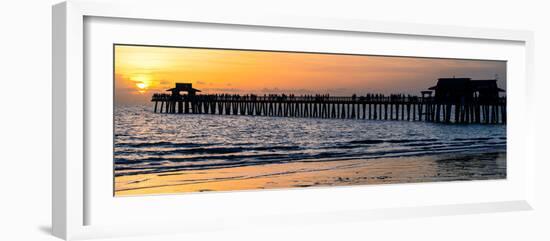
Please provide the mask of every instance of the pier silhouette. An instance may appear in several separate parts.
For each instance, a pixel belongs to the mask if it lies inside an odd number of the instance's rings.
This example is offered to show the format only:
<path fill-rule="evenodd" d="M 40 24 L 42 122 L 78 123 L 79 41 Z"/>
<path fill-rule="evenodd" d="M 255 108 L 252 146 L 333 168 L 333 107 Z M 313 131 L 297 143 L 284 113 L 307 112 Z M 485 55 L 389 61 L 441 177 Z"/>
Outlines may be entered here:
<path fill-rule="evenodd" d="M 471 123 L 488 124 L 506 124 L 506 97 L 500 97 L 499 93 L 505 91 L 497 87 L 496 80 L 473 80 L 469 78 L 440 78 L 436 85 L 421 92 L 421 96 L 398 94 L 372 94 L 345 96 L 331 96 L 327 94 L 304 95 L 282 94 L 248 95 L 228 94 L 197 94 L 200 90 L 194 89 L 190 83 L 177 83 L 175 87 L 167 90 L 171 94 L 161 93 L 153 93 L 154 113 L 185 114 L 240 115 L 281 117 L 380 120 L 420 121 L 446 123 L 467 124 Z"/>

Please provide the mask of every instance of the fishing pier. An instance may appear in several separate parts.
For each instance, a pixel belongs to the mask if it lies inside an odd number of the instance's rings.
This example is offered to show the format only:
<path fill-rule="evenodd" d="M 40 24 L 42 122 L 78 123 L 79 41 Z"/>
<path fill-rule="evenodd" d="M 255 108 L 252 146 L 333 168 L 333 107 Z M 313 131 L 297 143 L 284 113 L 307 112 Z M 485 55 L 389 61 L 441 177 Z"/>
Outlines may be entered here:
<path fill-rule="evenodd" d="M 421 96 L 417 96 L 397 94 L 388 95 L 378 94 L 367 94 L 360 96 L 303 95 L 299 96 L 283 94 L 256 95 L 216 94 L 196 94 L 201 90 L 194 89 L 190 83 L 177 83 L 175 88 L 169 89 L 170 94 L 164 93 L 153 94 L 154 113 L 183 114 L 240 115 L 282 117 L 347 119 L 411 121 L 420 121 L 463 124 L 475 123 L 484 124 L 506 124 L 506 97 L 499 97 L 499 92 L 505 91 L 496 87 L 496 80 L 472 80 L 468 78 L 457 79 L 451 78 L 438 80 L 437 85 L 421 92 Z"/>

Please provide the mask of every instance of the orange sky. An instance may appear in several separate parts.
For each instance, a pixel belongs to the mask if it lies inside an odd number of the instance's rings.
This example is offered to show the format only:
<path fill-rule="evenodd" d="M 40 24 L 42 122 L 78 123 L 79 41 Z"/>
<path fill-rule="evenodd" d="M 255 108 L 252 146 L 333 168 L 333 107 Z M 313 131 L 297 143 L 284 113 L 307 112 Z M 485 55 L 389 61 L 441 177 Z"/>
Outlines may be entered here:
<path fill-rule="evenodd" d="M 335 96 L 363 95 L 367 93 L 401 93 L 417 95 L 421 91 L 435 84 L 438 78 L 447 77 L 467 77 L 479 79 L 490 79 L 498 75 L 498 86 L 506 90 L 506 63 L 502 61 L 482 61 L 402 57 L 366 56 L 327 54 L 316 54 L 285 52 L 253 51 L 189 48 L 135 46 L 115 45 L 115 104 L 136 104 L 149 102 L 151 95 L 157 92 L 163 92 L 177 82 L 186 83 L 193 83 L 193 87 L 199 89 L 204 93 L 254 93 L 259 94 L 270 93 L 319 94 L 328 93 Z"/>

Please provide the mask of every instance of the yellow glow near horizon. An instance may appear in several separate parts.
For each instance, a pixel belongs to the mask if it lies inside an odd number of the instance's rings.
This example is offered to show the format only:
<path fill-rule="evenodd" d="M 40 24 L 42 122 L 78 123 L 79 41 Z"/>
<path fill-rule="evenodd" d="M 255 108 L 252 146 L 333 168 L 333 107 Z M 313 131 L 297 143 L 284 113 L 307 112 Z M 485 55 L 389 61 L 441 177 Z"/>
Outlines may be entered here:
<path fill-rule="evenodd" d="M 500 77 L 498 86 L 505 89 L 506 75 L 506 63 L 502 61 L 484 61 L 403 57 L 371 56 L 260 51 L 162 47 L 134 46 L 116 45 L 115 50 L 115 95 L 117 103 L 144 103 L 150 101 L 150 94 L 158 92 L 165 93 L 167 89 L 172 88 L 176 82 L 191 83 L 204 94 L 215 93 L 248 94 L 252 93 L 259 94 L 281 93 L 294 94 L 326 94 L 348 96 L 355 94 L 362 95 L 366 93 L 397 93 L 416 94 L 435 84 L 437 78 L 450 77 L 493 78 L 497 73 Z"/>
<path fill-rule="evenodd" d="M 149 75 L 143 74 L 139 74 L 130 78 L 135 84 L 135 85 L 138 89 L 137 88 L 138 92 L 142 94 L 145 93 L 148 88 L 154 81 L 153 81 L 151 76 Z"/>
<path fill-rule="evenodd" d="M 136 84 L 139 89 L 144 89 L 148 86 L 144 83 L 138 83 Z"/>

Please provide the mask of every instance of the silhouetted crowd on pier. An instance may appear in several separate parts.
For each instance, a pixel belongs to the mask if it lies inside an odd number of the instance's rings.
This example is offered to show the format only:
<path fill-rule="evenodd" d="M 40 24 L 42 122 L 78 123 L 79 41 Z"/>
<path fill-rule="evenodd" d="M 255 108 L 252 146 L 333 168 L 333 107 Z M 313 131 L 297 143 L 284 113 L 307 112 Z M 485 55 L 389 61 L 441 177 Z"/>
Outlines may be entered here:
<path fill-rule="evenodd" d="M 330 96 L 330 94 L 319 94 L 311 95 L 307 94 L 303 95 L 287 94 L 263 94 L 265 95 L 249 94 L 240 95 L 238 94 L 208 94 L 194 95 L 190 96 L 185 94 L 175 96 L 168 94 L 158 93 L 153 95 L 153 100 L 179 100 L 196 99 L 207 100 L 230 101 L 386 101 L 397 102 L 418 101 L 422 99 L 422 97 L 402 94 L 396 94 L 386 95 L 378 93 L 379 94 L 368 94 L 361 96 L 354 94 L 351 96 Z"/>

